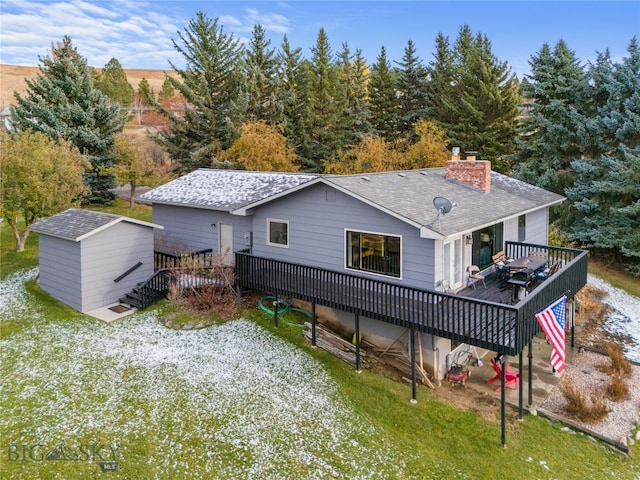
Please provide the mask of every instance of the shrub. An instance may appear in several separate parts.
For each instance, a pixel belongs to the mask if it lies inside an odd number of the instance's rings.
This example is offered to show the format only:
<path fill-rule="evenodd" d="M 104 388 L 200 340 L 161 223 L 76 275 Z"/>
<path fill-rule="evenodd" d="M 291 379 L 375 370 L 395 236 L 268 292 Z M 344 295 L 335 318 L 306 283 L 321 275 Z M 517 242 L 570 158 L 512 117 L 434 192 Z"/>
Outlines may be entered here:
<path fill-rule="evenodd" d="M 610 375 L 614 376 L 627 377 L 631 375 L 632 371 L 632 367 L 630 362 L 624 355 L 622 349 L 619 345 L 609 343 L 607 346 L 607 351 L 610 361 L 609 365 L 599 365 L 599 370 Z"/>
<path fill-rule="evenodd" d="M 584 393 L 577 388 L 569 378 L 565 378 L 559 386 L 560 390 L 568 402 L 565 411 L 571 416 L 586 423 L 596 423 L 604 418 L 609 412 L 606 402 L 602 396 L 598 396 L 596 392 L 592 392 L 590 400 L 587 399 Z"/>
<path fill-rule="evenodd" d="M 606 397 L 612 401 L 616 402 L 620 402 L 629 398 L 629 388 L 627 384 L 621 376 L 615 375 L 612 376 L 609 384 L 606 389 Z"/>

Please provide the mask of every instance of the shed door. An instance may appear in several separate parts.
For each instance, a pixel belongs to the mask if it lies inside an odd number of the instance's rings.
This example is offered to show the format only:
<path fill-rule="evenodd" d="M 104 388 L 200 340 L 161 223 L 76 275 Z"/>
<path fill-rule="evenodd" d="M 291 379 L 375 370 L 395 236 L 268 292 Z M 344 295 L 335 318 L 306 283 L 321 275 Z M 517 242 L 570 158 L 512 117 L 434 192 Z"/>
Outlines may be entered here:
<path fill-rule="evenodd" d="M 220 223 L 219 228 L 218 255 L 221 262 L 226 265 L 231 265 L 234 263 L 233 252 L 233 228 L 231 224 L 226 224 Z"/>

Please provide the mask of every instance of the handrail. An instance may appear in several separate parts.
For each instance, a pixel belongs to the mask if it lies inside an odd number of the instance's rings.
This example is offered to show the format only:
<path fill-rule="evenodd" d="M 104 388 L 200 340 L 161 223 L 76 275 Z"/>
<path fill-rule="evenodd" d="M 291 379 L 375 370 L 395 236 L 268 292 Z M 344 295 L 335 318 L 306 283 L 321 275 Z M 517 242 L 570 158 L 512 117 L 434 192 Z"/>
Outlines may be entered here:
<path fill-rule="evenodd" d="M 116 283 L 123 279 L 134 271 L 138 268 L 144 264 L 141 262 L 137 262 L 137 263 L 115 279 L 114 280 L 115 284 Z"/>

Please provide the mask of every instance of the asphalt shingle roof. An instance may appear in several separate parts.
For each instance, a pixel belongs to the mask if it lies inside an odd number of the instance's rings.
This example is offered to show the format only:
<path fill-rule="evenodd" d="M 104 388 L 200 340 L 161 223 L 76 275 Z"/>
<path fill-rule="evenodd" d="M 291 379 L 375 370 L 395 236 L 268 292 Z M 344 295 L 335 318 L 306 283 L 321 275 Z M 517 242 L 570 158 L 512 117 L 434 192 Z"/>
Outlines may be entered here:
<path fill-rule="evenodd" d="M 510 217 L 562 202 L 564 197 L 496 172 L 491 172 L 491 189 L 489 193 L 444 178 L 445 168 L 428 169 L 348 175 L 325 175 L 259 172 L 202 169 L 197 170 L 143 194 L 140 198 L 150 202 L 222 210 L 231 212 L 267 202 L 271 198 L 297 187 L 302 188 L 320 182 L 333 186 L 382 210 L 412 224 L 432 230 L 438 235 L 446 236 L 461 232 L 471 231 Z M 453 210 L 436 221 L 437 213 L 432 200 L 438 196 L 445 197 L 457 205 Z"/>
<path fill-rule="evenodd" d="M 38 233 L 74 241 L 78 241 L 92 234 L 113 224 L 123 221 L 153 227 L 161 228 L 160 226 L 140 221 L 119 215 L 105 213 L 81 209 L 72 208 L 42 220 L 33 224 L 29 227 L 30 230 Z"/>
<path fill-rule="evenodd" d="M 307 174 L 260 172 L 208 169 L 199 169 L 151 190 L 140 196 L 141 200 L 153 203 L 170 204 L 227 211 L 231 211 L 249 204 L 272 196 L 315 179 L 319 175 Z"/>

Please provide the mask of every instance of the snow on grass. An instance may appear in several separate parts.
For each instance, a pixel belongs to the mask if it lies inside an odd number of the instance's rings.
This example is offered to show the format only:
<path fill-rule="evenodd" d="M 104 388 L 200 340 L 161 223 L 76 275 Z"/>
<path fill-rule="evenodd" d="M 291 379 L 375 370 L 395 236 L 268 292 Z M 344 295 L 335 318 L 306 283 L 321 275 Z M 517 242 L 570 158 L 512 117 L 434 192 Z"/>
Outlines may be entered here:
<path fill-rule="evenodd" d="M 607 295 L 603 300 L 611 309 L 605 326 L 610 333 L 619 334 L 629 336 L 633 339 L 633 344 L 628 345 L 624 345 L 625 356 L 632 361 L 640 363 L 640 298 L 633 296 L 622 290 L 613 286 L 608 282 L 600 278 L 593 275 L 588 275 L 588 284 L 605 291 Z"/>
<path fill-rule="evenodd" d="M 36 274 L 32 271 L 10 276 L 0 284 L 1 321 L 20 319 L 23 325 L 0 340 L 0 362 L 10 373 L 0 387 L 0 432 L 4 442 L 39 442 L 48 445 L 99 440 L 119 447 L 120 470 L 127 473 L 144 463 L 145 478 L 352 478 L 411 477 L 403 471 L 402 457 L 392 449 L 393 442 L 357 415 L 339 393 L 336 385 L 317 360 L 251 322 L 241 319 L 198 331 L 174 331 L 161 326 L 154 311 L 135 315 L 110 325 L 86 318 L 70 321 L 27 321 L 40 315 L 30 304 L 22 284 Z"/>

